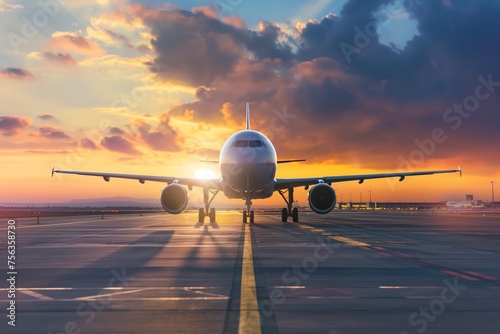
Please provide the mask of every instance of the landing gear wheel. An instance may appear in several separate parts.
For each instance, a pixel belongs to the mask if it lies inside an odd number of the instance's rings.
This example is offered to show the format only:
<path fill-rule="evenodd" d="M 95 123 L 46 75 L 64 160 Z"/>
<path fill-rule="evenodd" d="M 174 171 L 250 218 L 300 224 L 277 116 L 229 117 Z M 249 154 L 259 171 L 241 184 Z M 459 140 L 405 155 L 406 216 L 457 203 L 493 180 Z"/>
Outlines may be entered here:
<path fill-rule="evenodd" d="M 245 209 L 243 212 L 243 223 L 245 223 L 246 225 L 247 221 L 247 212 Z"/>
<path fill-rule="evenodd" d="M 214 208 L 211 208 L 209 214 L 210 222 L 213 223 L 216 221 L 216 212 Z"/>
<path fill-rule="evenodd" d="M 199 216 L 198 221 L 199 223 L 203 223 L 204 221 L 205 216 L 205 212 L 204 209 L 200 208 L 199 211 Z"/>
<path fill-rule="evenodd" d="M 298 208 L 293 208 L 292 215 L 293 222 L 298 222 Z"/>
<path fill-rule="evenodd" d="M 252 211 L 254 210 L 250 211 L 250 223 L 254 223 L 254 211 Z"/>
<path fill-rule="evenodd" d="M 282 211 L 282 222 L 287 222 L 288 214 L 287 208 L 283 208 Z"/>

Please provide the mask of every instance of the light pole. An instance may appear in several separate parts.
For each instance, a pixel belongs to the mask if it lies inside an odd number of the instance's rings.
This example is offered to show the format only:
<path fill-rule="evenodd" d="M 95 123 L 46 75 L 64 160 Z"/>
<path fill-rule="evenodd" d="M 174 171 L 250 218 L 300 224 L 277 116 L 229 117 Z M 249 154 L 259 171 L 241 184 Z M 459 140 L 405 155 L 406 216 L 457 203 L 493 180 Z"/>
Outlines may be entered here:
<path fill-rule="evenodd" d="M 494 187 L 495 181 L 491 181 L 492 187 L 492 209 L 494 209 Z"/>
<path fill-rule="evenodd" d="M 371 195 L 372 191 L 370 190 L 369 189 L 370 201 L 369 200 L 370 204 L 372 202 L 372 198 Z"/>
<path fill-rule="evenodd" d="M 362 201 L 362 192 L 360 192 L 360 204 Z"/>
<path fill-rule="evenodd" d="M 352 193 L 349 193 L 350 197 L 350 203 L 352 203 Z"/>

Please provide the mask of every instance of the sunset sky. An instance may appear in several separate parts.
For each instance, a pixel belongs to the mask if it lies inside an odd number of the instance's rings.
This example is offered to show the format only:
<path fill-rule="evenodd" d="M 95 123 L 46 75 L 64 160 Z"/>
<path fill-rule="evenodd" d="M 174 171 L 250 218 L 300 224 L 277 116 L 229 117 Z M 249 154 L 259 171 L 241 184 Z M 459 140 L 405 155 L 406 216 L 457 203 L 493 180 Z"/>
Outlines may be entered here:
<path fill-rule="evenodd" d="M 120 196 L 158 198 L 163 184 L 114 179 L 107 183 L 101 179 L 68 175 L 50 178 L 50 168 L 191 177 L 203 169 L 211 169 L 218 175 L 217 166 L 198 162 L 202 159 L 217 159 L 220 148 L 230 134 L 244 127 L 245 102 L 250 101 L 253 128 L 270 136 L 280 159 L 305 158 L 307 162 L 279 166 L 277 177 L 318 176 L 415 170 L 464 168 L 464 175 L 443 175 L 408 178 L 403 182 L 380 180 L 334 184 L 338 197 L 367 200 L 371 189 L 374 201 L 431 201 L 464 199 L 466 192 L 486 201 L 491 199 L 491 180 L 500 181 L 500 42 L 500 3 L 496 0 L 440 0 L 430 1 L 346 0 L 278 1 L 218 0 L 206 1 L 60 0 L 27 1 L 0 0 L 0 202 L 57 202 L 75 199 Z M 299 205 L 307 205 L 306 190 L 297 190 Z M 239 204 L 238 200 L 227 201 L 221 193 L 215 202 Z M 282 203 L 277 194 L 267 202 L 257 201 L 262 204 Z M 199 201 L 201 190 L 192 190 L 192 198 Z"/>

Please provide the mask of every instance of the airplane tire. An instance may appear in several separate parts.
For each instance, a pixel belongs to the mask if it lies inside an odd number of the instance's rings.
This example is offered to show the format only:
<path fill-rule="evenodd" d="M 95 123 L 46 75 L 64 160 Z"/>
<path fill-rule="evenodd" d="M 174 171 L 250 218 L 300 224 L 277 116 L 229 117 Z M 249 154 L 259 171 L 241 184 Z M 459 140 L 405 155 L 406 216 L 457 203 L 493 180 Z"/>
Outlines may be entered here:
<path fill-rule="evenodd" d="M 209 214 L 211 224 L 212 223 L 216 221 L 216 212 L 214 208 L 211 208 Z"/>
<path fill-rule="evenodd" d="M 254 223 L 254 211 L 252 211 L 254 210 L 250 211 L 250 223 Z"/>
<path fill-rule="evenodd" d="M 298 222 L 298 208 L 293 208 L 292 214 L 293 222 Z"/>
<path fill-rule="evenodd" d="M 205 222 L 204 221 L 205 215 L 204 209 L 200 208 L 199 211 L 199 217 L 198 221 L 201 223 Z"/>
<path fill-rule="evenodd" d="M 288 212 L 286 208 L 283 208 L 282 211 L 282 222 L 287 222 L 288 214 Z"/>
<path fill-rule="evenodd" d="M 245 223 L 246 225 L 247 221 L 247 212 L 245 209 L 243 212 L 243 223 Z"/>

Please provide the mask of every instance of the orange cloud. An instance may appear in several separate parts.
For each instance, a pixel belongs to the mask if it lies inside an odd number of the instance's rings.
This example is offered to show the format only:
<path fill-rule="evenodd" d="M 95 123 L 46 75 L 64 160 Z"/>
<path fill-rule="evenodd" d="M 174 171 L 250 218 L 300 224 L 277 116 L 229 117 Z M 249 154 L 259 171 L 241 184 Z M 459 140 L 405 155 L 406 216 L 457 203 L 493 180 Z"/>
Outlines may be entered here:
<path fill-rule="evenodd" d="M 55 127 L 51 126 L 43 126 L 39 128 L 39 132 L 41 137 L 54 140 L 66 140 L 71 139 L 71 137 L 67 135 L 67 134 Z"/>
<path fill-rule="evenodd" d="M 88 55 L 101 55 L 106 52 L 100 46 L 95 43 L 88 40 L 84 37 L 79 35 L 66 34 L 62 34 L 58 33 L 53 36 L 49 43 L 50 47 L 54 50 L 62 50 L 72 52 L 79 54 Z"/>
<path fill-rule="evenodd" d="M 78 65 L 78 63 L 74 57 L 67 53 L 58 53 L 44 52 L 43 54 L 44 58 L 48 60 L 50 62 L 64 65 L 69 66 L 74 66 Z"/>
<path fill-rule="evenodd" d="M 83 138 L 78 141 L 78 147 L 90 150 L 94 150 L 98 149 L 97 145 L 91 139 L 87 138 Z"/>
<path fill-rule="evenodd" d="M 16 135 L 26 128 L 32 124 L 32 119 L 28 117 L 14 116 L 2 116 L 0 119 L 0 130 L 3 136 L 11 136 Z"/>
<path fill-rule="evenodd" d="M 1 69 L 0 72 L 0 78 L 13 79 L 24 80 L 28 80 L 33 79 L 34 76 L 28 71 L 20 68 L 7 68 L 5 69 Z"/>
<path fill-rule="evenodd" d="M 116 152 L 129 155 L 141 155 L 142 153 L 136 149 L 132 143 L 120 135 L 115 135 L 113 136 L 108 136 L 104 137 L 101 141 L 101 145 L 112 152 Z"/>

